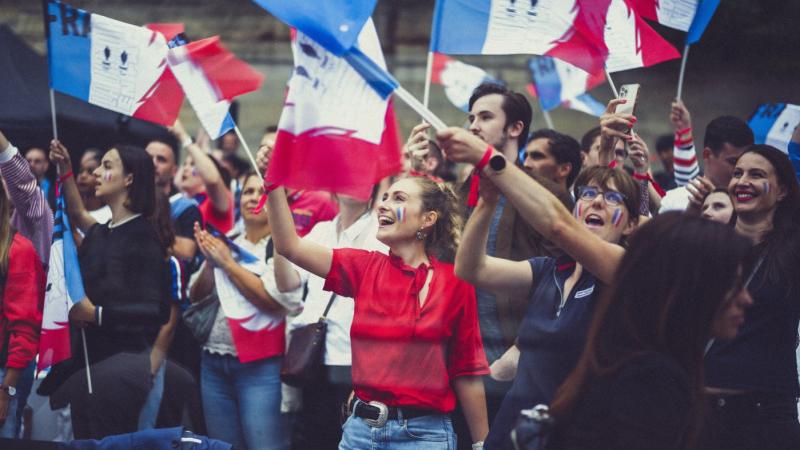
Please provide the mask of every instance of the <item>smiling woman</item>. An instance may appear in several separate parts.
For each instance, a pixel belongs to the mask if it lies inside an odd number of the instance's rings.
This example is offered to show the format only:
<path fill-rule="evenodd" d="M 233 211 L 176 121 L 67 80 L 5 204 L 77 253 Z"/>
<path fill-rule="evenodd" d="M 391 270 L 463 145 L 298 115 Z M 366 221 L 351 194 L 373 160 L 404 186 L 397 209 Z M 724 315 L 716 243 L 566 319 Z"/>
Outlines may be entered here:
<path fill-rule="evenodd" d="M 748 238 L 755 244 L 751 258 L 755 265 L 748 286 L 754 300 L 754 307 L 749 310 L 739 333 L 731 341 L 718 341 L 708 351 L 706 365 L 710 407 L 708 448 L 729 449 L 762 448 L 791 449 L 800 447 L 800 426 L 798 422 L 796 399 L 800 394 L 795 353 L 800 319 L 800 279 L 797 275 L 800 262 L 800 188 L 787 154 L 767 145 L 754 145 L 745 151 L 736 163 L 733 176 L 728 187 L 737 216 L 735 228 L 738 233 Z"/>
<path fill-rule="evenodd" d="M 325 279 L 325 289 L 355 300 L 355 308 L 351 331 L 353 398 L 349 403 L 349 417 L 343 428 L 342 449 L 372 448 L 378 440 L 389 448 L 449 449 L 455 447 L 455 435 L 449 415 L 458 399 L 465 413 L 473 442 L 483 441 L 488 429 L 483 383 L 479 376 L 489 372 L 478 329 L 474 288 L 455 277 L 452 264 L 447 262 L 453 255 L 458 239 L 458 216 L 455 196 L 448 188 L 425 177 L 412 177 L 399 180 L 390 187 L 378 205 L 379 229 L 376 237 L 390 248 L 389 255 L 350 248 L 332 249 L 297 237 L 283 187 L 269 194 L 268 212 L 276 251 L 297 265 Z M 375 434 L 374 428 L 382 428 L 383 433 Z"/>

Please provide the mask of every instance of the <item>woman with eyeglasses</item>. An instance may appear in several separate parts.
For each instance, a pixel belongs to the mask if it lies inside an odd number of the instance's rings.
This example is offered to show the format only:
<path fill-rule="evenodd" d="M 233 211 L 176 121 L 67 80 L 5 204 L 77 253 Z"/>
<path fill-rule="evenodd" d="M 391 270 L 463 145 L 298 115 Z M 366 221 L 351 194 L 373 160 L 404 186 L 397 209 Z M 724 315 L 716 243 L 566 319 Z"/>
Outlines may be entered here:
<path fill-rule="evenodd" d="M 624 252 L 621 242 L 636 229 L 639 217 L 639 186 L 626 172 L 602 166 L 590 167 L 579 174 L 575 183 L 576 202 L 572 213 L 544 187 L 504 160 L 501 155 L 473 136 L 451 129 L 437 136 L 449 159 L 478 164 L 481 159 L 489 161 L 482 169 L 481 199 L 469 219 L 456 258 L 456 274 L 479 288 L 498 294 L 525 291 L 531 292 L 529 306 L 519 330 L 518 348 L 520 353 L 516 377 L 496 416 L 485 444 L 486 449 L 510 448 L 508 436 L 521 410 L 552 400 L 557 388 L 575 366 L 585 345 L 588 328 L 601 290 L 612 282 L 615 264 Z M 513 261 L 487 256 L 485 251 L 489 228 L 499 195 L 492 183 L 501 175 L 512 178 L 508 183 L 524 186 L 525 190 L 502 189 L 514 206 L 530 201 L 520 212 L 529 223 L 570 256 L 561 258 L 539 257 L 524 261 Z M 603 257 L 591 256 L 584 248 L 591 248 Z"/>

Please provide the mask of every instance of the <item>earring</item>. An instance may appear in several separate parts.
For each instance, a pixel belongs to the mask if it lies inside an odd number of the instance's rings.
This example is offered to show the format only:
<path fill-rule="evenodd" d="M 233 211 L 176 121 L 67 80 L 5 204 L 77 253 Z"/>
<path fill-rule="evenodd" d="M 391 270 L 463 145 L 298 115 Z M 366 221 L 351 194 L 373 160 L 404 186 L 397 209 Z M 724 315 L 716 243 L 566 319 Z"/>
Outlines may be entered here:
<path fill-rule="evenodd" d="M 420 241 L 424 241 L 426 237 L 426 236 L 422 231 L 424 228 L 421 227 L 416 233 L 416 239 Z"/>

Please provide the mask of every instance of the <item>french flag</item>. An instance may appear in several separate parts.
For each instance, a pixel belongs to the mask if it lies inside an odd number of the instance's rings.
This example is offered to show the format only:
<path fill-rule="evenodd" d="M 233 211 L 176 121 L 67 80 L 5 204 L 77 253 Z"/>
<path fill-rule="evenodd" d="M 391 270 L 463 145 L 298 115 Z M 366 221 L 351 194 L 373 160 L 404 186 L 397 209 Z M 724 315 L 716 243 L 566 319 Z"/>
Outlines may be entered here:
<path fill-rule="evenodd" d="M 500 83 L 481 68 L 461 62 L 441 53 L 434 53 L 433 60 L 431 83 L 443 85 L 446 96 L 451 103 L 463 111 L 468 112 L 468 105 L 470 96 L 476 87 L 483 83 L 487 82 Z"/>
<path fill-rule="evenodd" d="M 285 346 L 285 323 L 284 316 L 280 314 L 271 314 L 261 311 L 243 296 L 223 270 L 219 268 L 214 268 L 214 276 L 216 289 L 220 302 L 220 306 L 228 321 L 231 331 L 231 335 L 238 354 L 239 361 L 245 363 L 283 354 Z M 244 268 L 260 277 L 266 272 L 267 266 L 265 262 L 229 240 L 225 239 L 226 244 L 233 249 L 232 253 L 236 261 Z"/>
<path fill-rule="evenodd" d="M 530 59 L 528 63 L 534 88 L 533 94 L 538 97 L 542 110 L 549 111 L 568 101 L 574 102 L 577 97 L 583 94 L 605 82 L 604 72 L 600 70 L 592 74 L 570 64 L 555 58 L 546 56 L 539 56 Z"/>
<path fill-rule="evenodd" d="M 293 39 L 294 68 L 280 120 L 275 148 L 266 177 L 266 182 L 302 189 L 332 191 L 363 199 L 369 198 L 374 184 L 401 169 L 400 140 L 393 111 L 387 97 L 393 88 L 383 84 L 384 60 L 375 28 L 370 19 L 362 29 L 356 46 L 342 57 L 338 57 L 307 35 L 298 30 Z M 368 63 L 354 68 L 354 61 Z"/>
<path fill-rule="evenodd" d="M 748 122 L 749 127 L 753 130 L 756 144 L 767 144 L 777 148 L 787 153 L 789 149 L 789 145 L 796 127 L 800 125 L 800 106 L 786 103 L 770 103 L 760 105 Z"/>
<path fill-rule="evenodd" d="M 680 58 L 679 52 L 646 23 L 633 7 L 629 0 L 610 0 L 606 14 L 606 24 L 604 32 L 604 40 L 608 50 L 608 57 L 605 63 L 605 70 L 609 73 L 643 67 L 648 67 L 671 59 Z"/>
<path fill-rule="evenodd" d="M 646 19 L 656 21 L 660 24 L 665 26 L 687 32 L 686 44 L 691 45 L 698 41 L 707 27 L 721 0 L 631 0 L 634 7 L 639 14 Z"/>
<path fill-rule="evenodd" d="M 167 56 L 168 64 L 184 91 L 204 128 L 211 138 L 215 139 L 234 128 L 235 124 L 228 112 L 233 98 L 260 89 L 264 76 L 244 62 L 238 59 L 222 45 L 218 35 L 171 48 Z"/>
<path fill-rule="evenodd" d="M 172 125 L 177 117 L 184 96 L 168 68 L 166 58 L 168 47 L 165 37 L 159 32 L 87 12 L 55 0 L 49 0 L 46 5 L 48 58 L 50 73 L 50 85 L 53 89 L 104 108 L 133 117 L 165 125 Z"/>
<path fill-rule="evenodd" d="M 602 69 L 608 52 L 603 41 L 603 29 L 609 1 L 558 0 L 437 0 L 434 15 L 430 50 L 451 55 L 478 54 L 529 54 L 554 56 L 592 73 Z"/>
<path fill-rule="evenodd" d="M 72 306 L 86 297 L 77 257 L 77 252 L 67 215 L 64 212 L 64 202 L 63 195 L 58 195 L 57 200 L 57 206 L 54 218 L 54 226 L 43 312 L 42 330 L 39 343 L 39 355 L 37 365 L 37 370 L 42 370 L 71 357 L 70 342 L 70 331 L 68 315 Z"/>

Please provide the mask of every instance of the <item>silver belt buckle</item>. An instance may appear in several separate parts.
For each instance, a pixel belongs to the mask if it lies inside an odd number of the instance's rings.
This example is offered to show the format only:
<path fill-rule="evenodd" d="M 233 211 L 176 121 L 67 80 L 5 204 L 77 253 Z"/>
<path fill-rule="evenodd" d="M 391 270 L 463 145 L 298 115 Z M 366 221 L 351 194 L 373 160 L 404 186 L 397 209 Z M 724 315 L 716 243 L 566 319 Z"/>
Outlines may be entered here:
<path fill-rule="evenodd" d="M 379 417 L 376 419 L 372 419 L 364 418 L 364 421 L 370 426 L 376 428 L 382 428 L 386 423 L 388 419 L 388 409 L 387 405 L 377 401 L 371 401 L 366 403 L 367 405 L 375 407 L 379 409 Z"/>

